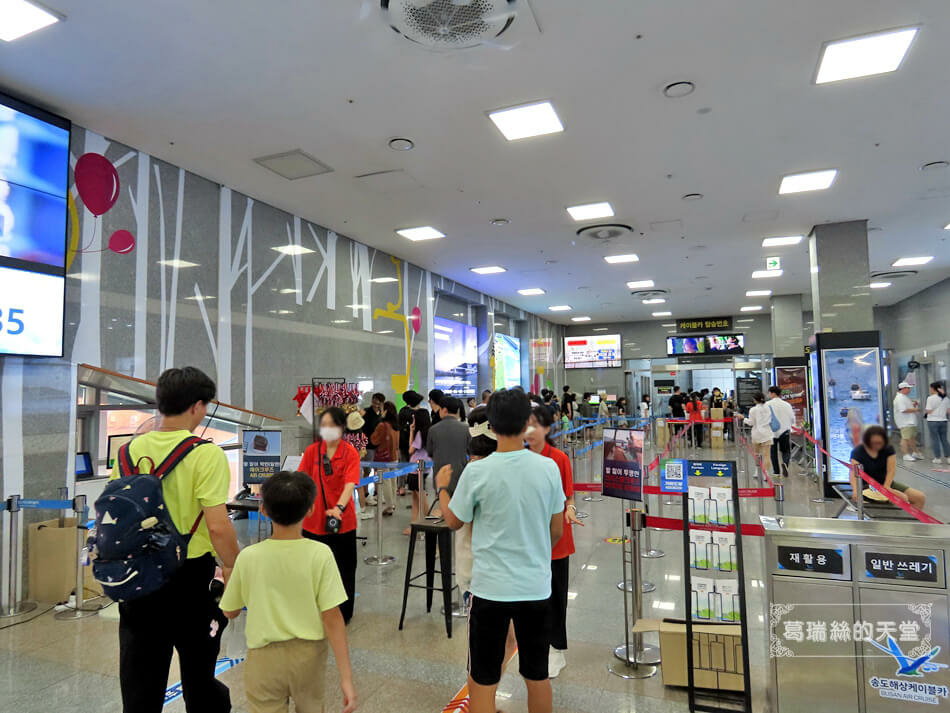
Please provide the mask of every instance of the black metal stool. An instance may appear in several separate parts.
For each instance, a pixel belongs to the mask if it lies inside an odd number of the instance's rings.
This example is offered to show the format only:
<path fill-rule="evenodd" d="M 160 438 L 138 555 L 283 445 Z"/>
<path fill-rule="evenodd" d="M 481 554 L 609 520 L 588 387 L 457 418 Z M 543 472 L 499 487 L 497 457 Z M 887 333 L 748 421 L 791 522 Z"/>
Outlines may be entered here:
<path fill-rule="evenodd" d="M 452 531 L 444 522 L 412 522 L 408 554 L 406 562 L 406 573 L 402 609 L 399 625 L 399 630 L 403 629 L 409 590 L 411 587 L 426 589 L 427 612 L 431 612 L 434 591 L 442 591 L 446 628 L 449 639 L 452 635 L 452 610 L 451 593 L 455 586 L 452 582 L 453 573 L 451 568 L 452 554 Z M 413 557 L 418 533 L 423 533 L 425 537 L 426 561 L 426 571 L 412 576 Z M 436 550 L 438 545 L 440 563 L 441 587 L 434 587 Z M 426 585 L 413 584 L 414 580 L 426 576 Z"/>

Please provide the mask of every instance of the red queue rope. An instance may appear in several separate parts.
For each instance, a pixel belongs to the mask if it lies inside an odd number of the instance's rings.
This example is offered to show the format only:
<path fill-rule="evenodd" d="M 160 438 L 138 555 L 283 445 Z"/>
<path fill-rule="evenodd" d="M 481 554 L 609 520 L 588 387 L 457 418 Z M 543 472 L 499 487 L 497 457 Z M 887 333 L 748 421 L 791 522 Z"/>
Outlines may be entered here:
<path fill-rule="evenodd" d="M 683 530 L 685 526 L 683 519 L 654 516 L 647 515 L 645 518 L 645 525 L 649 527 L 667 530 Z M 711 524 L 701 524 L 690 522 L 689 529 L 712 531 L 717 532 L 735 532 L 735 526 L 726 526 Z M 764 527 L 758 524 L 741 524 L 741 535 L 764 536 L 765 532 Z"/>
<path fill-rule="evenodd" d="M 926 524 L 944 524 L 943 522 L 896 496 L 886 488 L 866 474 L 862 467 L 857 466 L 857 472 L 863 481 L 876 491 L 880 493 L 890 502 L 913 516 L 919 521 Z M 834 460 L 850 469 L 855 468 L 854 464 L 842 460 L 833 456 L 818 443 L 808 432 L 803 429 L 793 426 L 792 431 L 797 435 L 802 435 L 830 460 Z"/>

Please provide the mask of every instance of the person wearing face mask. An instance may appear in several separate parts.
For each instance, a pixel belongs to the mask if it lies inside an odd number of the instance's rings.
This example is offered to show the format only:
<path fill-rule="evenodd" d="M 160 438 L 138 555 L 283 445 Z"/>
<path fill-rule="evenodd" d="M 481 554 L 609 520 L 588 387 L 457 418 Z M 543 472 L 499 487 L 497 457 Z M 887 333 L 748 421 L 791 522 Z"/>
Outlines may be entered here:
<path fill-rule="evenodd" d="M 357 521 L 352 502 L 353 492 L 360 480 L 360 459 L 354 447 L 342 439 L 346 415 L 340 407 L 329 407 L 320 415 L 320 439 L 305 450 L 299 469 L 311 477 L 316 484 L 317 494 L 313 511 L 303 522 L 303 536 L 324 543 L 332 550 L 348 599 L 339 607 L 346 624 L 352 619 L 355 593 L 355 579 L 357 559 L 356 540 Z"/>
<path fill-rule="evenodd" d="M 573 478 L 570 460 L 566 454 L 554 446 L 550 439 L 550 431 L 554 421 L 550 411 L 543 407 L 535 407 L 528 422 L 525 439 L 529 449 L 555 462 L 560 473 L 562 489 L 565 499 L 563 536 L 552 546 L 551 563 L 551 595 L 549 601 L 548 632 L 550 637 L 549 678 L 555 678 L 566 665 L 565 654 L 567 647 L 566 623 L 569 579 L 569 556 L 575 552 L 572 525 L 584 525 L 578 520 L 574 496 Z"/>

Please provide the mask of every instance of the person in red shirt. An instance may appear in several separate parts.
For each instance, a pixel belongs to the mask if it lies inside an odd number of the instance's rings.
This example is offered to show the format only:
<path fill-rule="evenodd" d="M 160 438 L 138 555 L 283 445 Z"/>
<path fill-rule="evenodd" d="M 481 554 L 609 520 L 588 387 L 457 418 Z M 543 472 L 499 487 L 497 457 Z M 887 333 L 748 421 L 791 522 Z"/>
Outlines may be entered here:
<path fill-rule="evenodd" d="M 692 423 L 692 428 L 694 440 L 696 447 L 702 447 L 703 441 L 703 432 L 704 426 L 701 422 L 704 417 L 703 403 L 698 392 L 693 392 L 686 406 L 687 415 Z"/>
<path fill-rule="evenodd" d="M 299 469 L 314 480 L 317 490 L 314 511 L 303 522 L 303 536 L 326 544 L 332 550 L 348 599 L 340 607 L 345 623 L 349 623 L 353 614 L 357 557 L 356 540 L 357 521 L 352 501 L 353 492 L 359 481 L 361 472 L 359 455 L 352 445 L 342 440 L 346 414 L 338 407 L 329 407 L 320 416 L 320 439 L 305 450 Z M 327 521 L 331 516 L 340 524 L 337 532 L 327 532 Z"/>
<path fill-rule="evenodd" d="M 566 665 L 564 652 L 567 648 L 566 622 L 569 578 L 569 556 L 575 552 L 572 525 L 584 525 L 578 520 L 574 497 L 573 476 L 569 457 L 554 446 L 549 437 L 553 421 L 551 410 L 543 406 L 535 406 L 528 422 L 525 438 L 530 449 L 555 461 L 560 472 L 563 491 L 566 499 L 564 510 L 565 525 L 562 537 L 552 546 L 552 580 L 548 627 L 550 636 L 549 677 L 555 678 Z"/>

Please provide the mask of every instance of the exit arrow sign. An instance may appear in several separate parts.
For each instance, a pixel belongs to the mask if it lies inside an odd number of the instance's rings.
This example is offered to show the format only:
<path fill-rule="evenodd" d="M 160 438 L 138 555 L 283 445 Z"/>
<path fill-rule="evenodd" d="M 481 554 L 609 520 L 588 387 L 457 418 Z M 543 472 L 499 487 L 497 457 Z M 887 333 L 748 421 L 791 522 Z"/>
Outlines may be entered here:
<path fill-rule="evenodd" d="M 777 270 L 781 269 L 781 263 L 780 258 L 776 256 L 777 257 L 766 257 L 766 270 Z"/>

